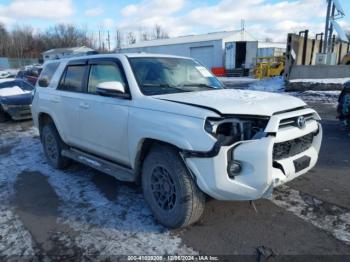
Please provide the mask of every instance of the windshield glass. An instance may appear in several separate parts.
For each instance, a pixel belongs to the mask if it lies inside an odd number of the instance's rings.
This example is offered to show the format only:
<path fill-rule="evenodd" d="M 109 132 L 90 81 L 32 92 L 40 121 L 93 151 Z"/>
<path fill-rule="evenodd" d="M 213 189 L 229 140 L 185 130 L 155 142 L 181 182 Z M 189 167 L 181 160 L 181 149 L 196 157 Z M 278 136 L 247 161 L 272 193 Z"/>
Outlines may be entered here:
<path fill-rule="evenodd" d="M 218 89 L 222 89 L 223 87 L 219 80 L 212 75 L 208 70 L 199 63 L 191 59 L 160 57 L 145 57 L 143 58 L 130 58 L 129 60 L 137 81 L 142 93 L 146 95 L 156 95 L 173 93 L 184 92 L 200 91 Z"/>

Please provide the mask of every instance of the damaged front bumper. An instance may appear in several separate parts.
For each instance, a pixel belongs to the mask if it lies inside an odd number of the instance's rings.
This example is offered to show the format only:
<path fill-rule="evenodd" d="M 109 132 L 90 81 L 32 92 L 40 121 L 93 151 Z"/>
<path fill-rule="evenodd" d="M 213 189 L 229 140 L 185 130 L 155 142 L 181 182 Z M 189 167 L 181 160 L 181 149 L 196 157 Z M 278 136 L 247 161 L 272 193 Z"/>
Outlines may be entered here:
<path fill-rule="evenodd" d="M 196 177 L 197 183 L 201 190 L 216 199 L 223 200 L 253 200 L 261 198 L 270 198 L 274 187 L 281 185 L 307 172 L 314 167 L 317 161 L 322 139 L 322 126 L 315 120 L 309 121 L 303 129 L 296 127 L 289 127 L 279 130 L 279 120 L 284 116 L 274 116 L 270 122 L 275 123 L 277 132 L 273 133 L 261 139 L 244 141 L 239 142 L 230 146 L 222 146 L 216 149 L 217 153 L 215 156 L 203 157 L 196 157 L 196 153 L 191 157 L 185 157 L 186 164 L 194 176 Z M 312 136 L 310 143 L 304 148 L 291 154 L 283 155 L 276 151 L 288 145 L 282 143 L 302 143 L 301 139 L 309 137 Z M 228 165 L 232 160 L 240 162 L 241 168 L 240 172 L 235 177 L 230 177 L 227 170 Z M 300 166 L 299 161 L 304 164 Z"/>
<path fill-rule="evenodd" d="M 4 111 L 14 120 L 20 120 L 31 119 L 32 117 L 31 110 L 31 106 L 29 105 L 3 105 Z"/>

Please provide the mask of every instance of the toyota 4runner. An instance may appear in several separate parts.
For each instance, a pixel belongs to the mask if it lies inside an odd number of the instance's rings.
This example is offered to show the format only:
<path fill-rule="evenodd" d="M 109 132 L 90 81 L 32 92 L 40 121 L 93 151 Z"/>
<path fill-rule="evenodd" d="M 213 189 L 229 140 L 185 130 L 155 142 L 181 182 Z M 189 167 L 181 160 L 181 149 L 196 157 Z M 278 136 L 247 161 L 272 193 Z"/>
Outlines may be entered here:
<path fill-rule="evenodd" d="M 35 125 L 39 129 L 44 151 L 49 163 L 56 168 L 66 168 L 71 159 L 80 162 L 124 181 L 141 182 L 145 198 L 158 221 L 169 227 L 182 227 L 193 223 L 199 219 L 203 211 L 206 195 L 221 200 L 252 200 L 271 197 L 273 188 L 289 181 L 309 171 L 316 163 L 321 144 L 322 132 L 319 115 L 299 99 L 286 95 L 262 92 L 226 89 L 208 70 L 195 60 L 183 57 L 145 54 L 111 54 L 80 57 L 51 61 L 46 63 L 37 84 L 32 107 L 32 113 Z"/>

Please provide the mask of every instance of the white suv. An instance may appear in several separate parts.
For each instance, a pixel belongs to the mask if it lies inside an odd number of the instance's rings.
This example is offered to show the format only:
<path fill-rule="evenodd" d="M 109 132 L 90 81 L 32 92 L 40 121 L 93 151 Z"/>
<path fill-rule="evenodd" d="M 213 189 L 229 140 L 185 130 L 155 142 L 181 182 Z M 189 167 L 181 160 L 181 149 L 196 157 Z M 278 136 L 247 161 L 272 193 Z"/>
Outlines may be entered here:
<path fill-rule="evenodd" d="M 32 107 L 32 112 L 35 125 L 39 129 L 44 150 L 49 162 L 56 168 L 65 168 L 71 159 L 83 163 L 124 181 L 141 181 L 145 198 L 155 216 L 163 225 L 174 228 L 186 226 L 198 220 L 203 211 L 206 194 L 218 200 L 252 200 L 271 196 L 272 189 L 309 171 L 316 163 L 321 143 L 322 131 L 318 114 L 299 99 L 285 95 L 253 91 L 225 89 L 217 79 L 198 62 L 189 58 L 163 55 L 139 54 L 108 54 L 58 60 L 46 63 L 38 81 Z"/>

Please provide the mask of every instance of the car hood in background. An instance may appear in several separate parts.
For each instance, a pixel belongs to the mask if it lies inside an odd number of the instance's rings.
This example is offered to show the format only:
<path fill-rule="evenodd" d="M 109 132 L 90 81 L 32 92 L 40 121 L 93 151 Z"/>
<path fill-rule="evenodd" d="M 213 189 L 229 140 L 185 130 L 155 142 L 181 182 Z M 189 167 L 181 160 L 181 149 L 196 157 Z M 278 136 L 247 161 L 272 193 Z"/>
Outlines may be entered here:
<path fill-rule="evenodd" d="M 214 90 L 195 92 L 187 92 L 152 96 L 155 98 L 168 101 L 180 103 L 193 106 L 201 107 L 215 111 L 217 111 L 221 114 L 257 115 L 266 116 L 270 116 L 277 112 L 283 111 L 305 106 L 307 105 L 301 100 L 291 96 L 273 93 L 257 91 L 252 91 L 232 89 L 222 89 L 218 90 Z"/>
<path fill-rule="evenodd" d="M 0 89 L 0 102 L 1 104 L 12 105 L 30 105 L 32 102 L 32 93 L 29 91 L 24 91 L 18 87 L 14 87 L 10 88 L 6 88 Z"/>

